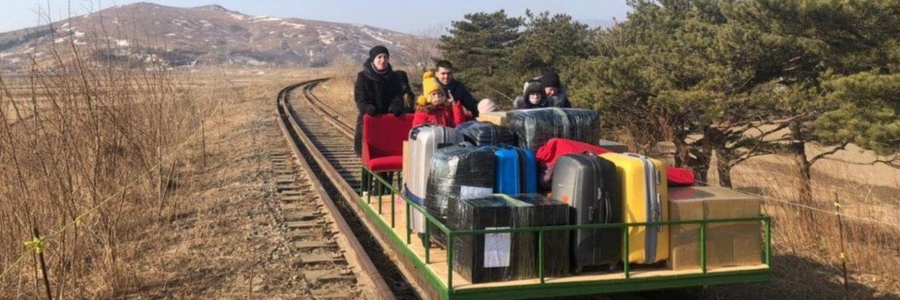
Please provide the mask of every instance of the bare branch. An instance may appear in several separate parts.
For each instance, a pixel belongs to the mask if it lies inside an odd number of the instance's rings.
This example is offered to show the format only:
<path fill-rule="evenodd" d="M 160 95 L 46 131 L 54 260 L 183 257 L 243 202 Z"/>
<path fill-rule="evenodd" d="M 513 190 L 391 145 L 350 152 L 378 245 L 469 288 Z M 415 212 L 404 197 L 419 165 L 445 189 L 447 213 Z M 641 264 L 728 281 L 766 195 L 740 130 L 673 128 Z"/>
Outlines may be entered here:
<path fill-rule="evenodd" d="M 850 142 L 846 141 L 841 143 L 841 144 L 830 150 L 825 152 L 823 152 L 811 158 L 809 161 L 810 164 L 814 164 L 817 161 L 827 156 L 833 155 L 834 154 L 839 151 L 844 150 L 849 143 Z"/>

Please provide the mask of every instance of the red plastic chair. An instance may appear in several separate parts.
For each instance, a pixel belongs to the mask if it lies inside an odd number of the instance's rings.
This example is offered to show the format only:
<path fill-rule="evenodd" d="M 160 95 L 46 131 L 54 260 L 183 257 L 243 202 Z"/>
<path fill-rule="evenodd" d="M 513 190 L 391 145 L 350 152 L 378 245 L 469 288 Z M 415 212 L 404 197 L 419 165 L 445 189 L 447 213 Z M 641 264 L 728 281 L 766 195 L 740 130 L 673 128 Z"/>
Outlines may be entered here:
<path fill-rule="evenodd" d="M 368 167 L 372 172 L 393 172 L 402 170 L 402 142 L 407 140 L 413 119 L 413 114 L 406 114 L 400 117 L 396 117 L 389 114 L 375 117 L 364 115 L 363 126 L 362 157 L 362 163 Z"/>

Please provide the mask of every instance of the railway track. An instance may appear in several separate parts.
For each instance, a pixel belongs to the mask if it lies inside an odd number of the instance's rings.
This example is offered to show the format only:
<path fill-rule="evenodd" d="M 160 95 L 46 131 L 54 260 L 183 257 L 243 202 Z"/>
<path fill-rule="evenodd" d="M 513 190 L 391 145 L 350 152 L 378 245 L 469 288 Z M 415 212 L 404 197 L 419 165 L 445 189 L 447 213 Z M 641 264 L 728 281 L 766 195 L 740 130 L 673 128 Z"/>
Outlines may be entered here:
<path fill-rule="evenodd" d="M 312 89 L 325 79 L 317 79 L 288 86 L 279 93 L 276 106 L 278 121 L 294 159 L 283 156 L 274 158 L 280 168 L 294 168 L 287 163 L 292 160 L 309 174 L 309 187 L 317 194 L 325 215 L 334 220 L 331 235 L 335 236 L 341 251 L 330 252 L 335 258 L 339 252 L 343 262 L 350 266 L 355 276 L 360 293 L 348 298 L 391 299 L 420 299 L 418 289 L 408 282 L 389 253 L 383 249 L 376 236 L 370 230 L 370 225 L 356 214 L 356 190 L 360 184 L 361 165 L 353 150 L 353 128 L 339 120 L 336 113 L 325 106 L 311 93 Z M 302 94 L 302 99 L 292 101 L 297 90 Z M 318 260 L 325 258 L 319 255 L 311 258 Z M 306 255 L 328 253 L 320 251 Z M 327 295 L 326 290 L 318 295 Z M 322 245 L 314 241 L 313 245 Z M 332 290 L 336 294 L 342 291 Z M 348 296 L 345 292 L 341 297 Z"/>

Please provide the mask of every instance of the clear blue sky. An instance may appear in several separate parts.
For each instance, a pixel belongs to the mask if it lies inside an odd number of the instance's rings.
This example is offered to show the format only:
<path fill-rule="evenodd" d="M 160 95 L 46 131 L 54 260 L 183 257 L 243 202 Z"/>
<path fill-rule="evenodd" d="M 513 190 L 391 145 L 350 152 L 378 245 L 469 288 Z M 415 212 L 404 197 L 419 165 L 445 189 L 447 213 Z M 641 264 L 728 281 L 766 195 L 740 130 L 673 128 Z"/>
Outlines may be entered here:
<path fill-rule="evenodd" d="M 548 10 L 554 13 L 566 13 L 578 20 L 589 21 L 610 21 L 614 18 L 624 20 L 629 9 L 623 0 L 615 0 L 537 1 L 533 0 L 473 1 L 424 1 L 394 0 L 373 1 L 327 0 L 305 1 L 271 0 L 157 0 L 152 2 L 169 6 L 189 7 L 213 4 L 219 4 L 229 9 L 252 15 L 264 15 L 280 17 L 289 17 L 349 23 L 359 23 L 409 33 L 419 33 L 424 29 L 450 25 L 451 20 L 460 20 L 466 13 L 504 9 L 511 15 L 523 15 L 526 8 L 536 11 Z M 50 13 L 56 21 L 67 16 L 68 7 L 70 2 L 74 15 L 80 15 L 90 11 L 140 1 L 126 0 L 111 1 L 87 0 L 3 0 L 0 6 L 0 32 L 35 26 L 38 24 L 37 13 L 39 8 L 46 11 L 48 1 L 50 5 Z"/>

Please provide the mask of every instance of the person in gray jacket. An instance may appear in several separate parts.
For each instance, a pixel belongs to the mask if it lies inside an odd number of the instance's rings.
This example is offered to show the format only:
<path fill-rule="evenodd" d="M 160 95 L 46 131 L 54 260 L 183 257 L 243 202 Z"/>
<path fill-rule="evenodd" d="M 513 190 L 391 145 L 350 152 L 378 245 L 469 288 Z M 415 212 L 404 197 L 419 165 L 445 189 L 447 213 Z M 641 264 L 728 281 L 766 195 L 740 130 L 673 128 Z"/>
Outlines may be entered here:
<path fill-rule="evenodd" d="M 514 101 L 514 107 L 517 109 L 529 108 L 548 107 L 568 108 L 572 107 L 571 103 L 568 100 L 566 93 L 567 89 L 565 85 L 561 83 L 559 76 L 555 71 L 549 71 L 540 76 L 528 81 L 523 88 L 527 90 L 530 85 L 539 84 L 543 87 L 544 100 L 535 99 L 536 103 L 530 103 L 527 98 L 527 95 L 517 97 Z"/>
<path fill-rule="evenodd" d="M 538 81 L 531 80 L 525 83 L 522 95 L 518 96 L 514 99 L 514 109 L 527 109 L 551 107 L 550 101 L 546 95 L 542 84 Z"/>

